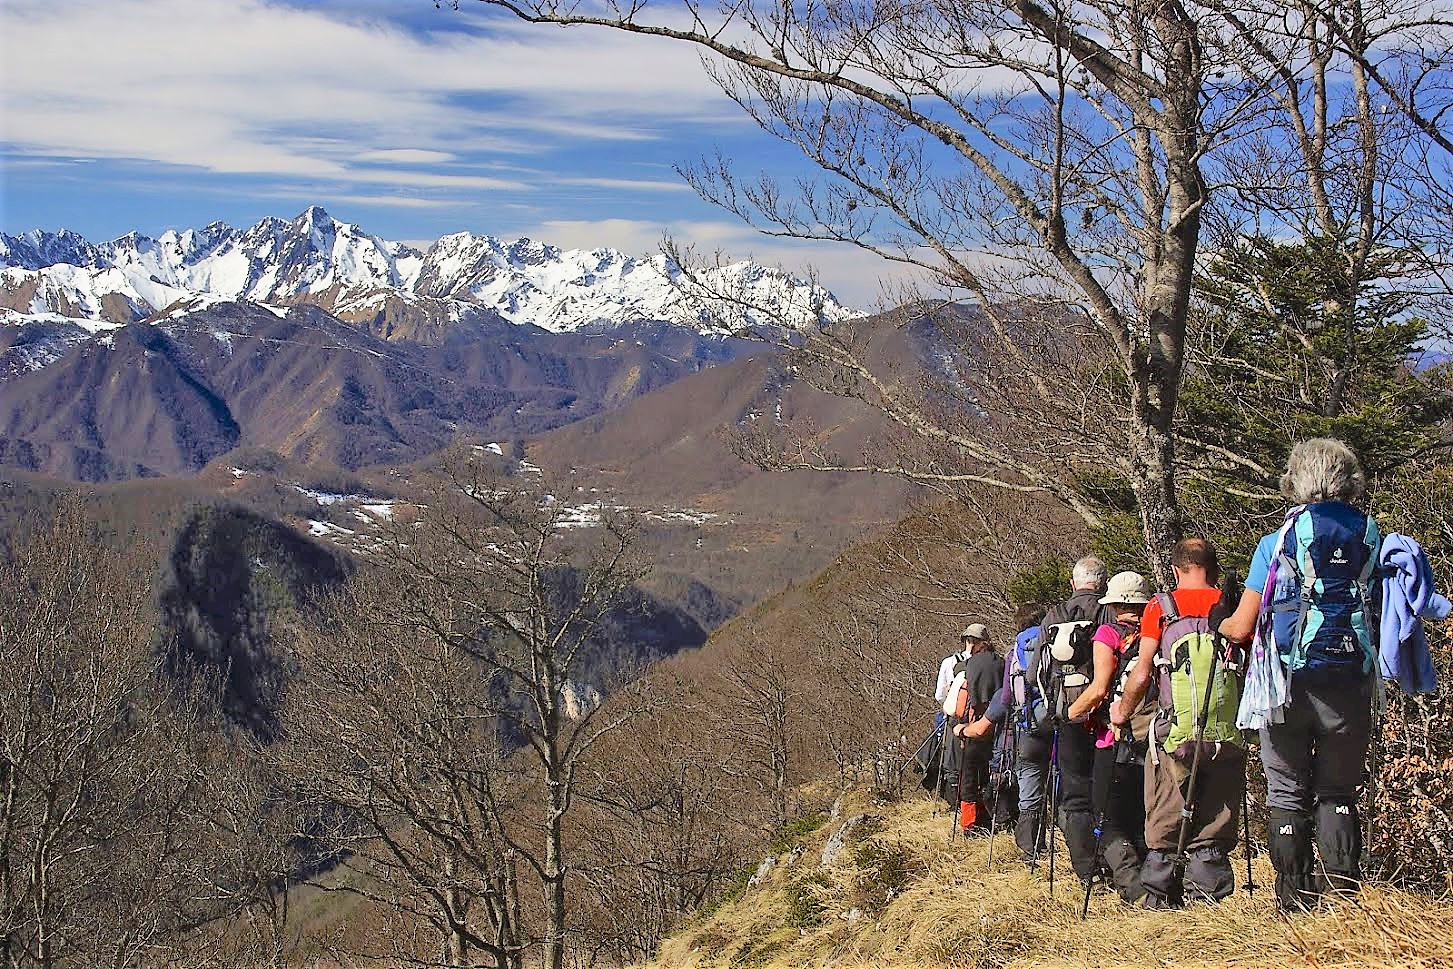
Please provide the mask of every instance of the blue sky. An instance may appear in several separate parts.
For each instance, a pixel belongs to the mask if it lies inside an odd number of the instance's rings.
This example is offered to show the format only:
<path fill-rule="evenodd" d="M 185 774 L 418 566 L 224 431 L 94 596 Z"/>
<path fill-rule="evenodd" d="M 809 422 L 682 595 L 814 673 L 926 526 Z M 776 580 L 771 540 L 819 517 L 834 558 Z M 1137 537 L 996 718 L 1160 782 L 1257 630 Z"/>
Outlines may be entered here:
<path fill-rule="evenodd" d="M 722 149 L 752 174 L 761 169 L 788 176 L 801 169 L 794 152 L 761 132 L 709 81 L 696 52 L 679 44 L 604 30 L 530 27 L 466 1 L 457 12 L 425 0 L 287 3 L 252 0 L 5 0 L 0 10 L 0 230 L 67 227 L 99 241 L 136 229 L 149 234 L 218 220 L 246 226 L 266 215 L 290 217 L 312 202 L 385 238 L 418 241 L 461 230 L 509 237 L 528 235 L 565 247 L 607 245 L 638 253 L 655 251 L 664 231 L 707 252 L 718 250 L 801 269 L 812 264 L 839 297 L 866 307 L 876 300 L 882 263 L 852 250 L 767 239 L 696 197 L 671 167 Z"/>

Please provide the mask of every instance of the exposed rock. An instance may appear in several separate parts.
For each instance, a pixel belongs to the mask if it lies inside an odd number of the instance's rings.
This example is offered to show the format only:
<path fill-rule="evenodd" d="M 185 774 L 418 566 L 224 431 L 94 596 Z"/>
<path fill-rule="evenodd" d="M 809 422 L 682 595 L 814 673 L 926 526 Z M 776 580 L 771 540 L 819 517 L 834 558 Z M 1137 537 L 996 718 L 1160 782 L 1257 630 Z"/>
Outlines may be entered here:
<path fill-rule="evenodd" d="M 829 839 L 822 852 L 822 866 L 832 866 L 841 855 L 848 843 L 853 833 L 867 820 L 868 816 L 864 814 L 857 814 L 848 818 Z"/>

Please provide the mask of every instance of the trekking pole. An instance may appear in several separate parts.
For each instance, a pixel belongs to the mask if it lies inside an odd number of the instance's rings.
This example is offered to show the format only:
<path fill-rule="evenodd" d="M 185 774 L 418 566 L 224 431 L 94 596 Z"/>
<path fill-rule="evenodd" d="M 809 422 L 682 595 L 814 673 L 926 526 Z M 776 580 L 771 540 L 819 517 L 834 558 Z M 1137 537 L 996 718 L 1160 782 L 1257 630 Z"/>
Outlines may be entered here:
<path fill-rule="evenodd" d="M 939 770 L 936 788 L 943 797 L 947 798 L 948 774 L 951 751 L 952 737 L 950 719 L 946 716 L 938 728 L 941 737 L 939 755 Z"/>
<path fill-rule="evenodd" d="M 1064 667 L 1058 667 L 1055 673 L 1055 684 L 1054 688 L 1055 702 L 1052 713 L 1053 725 L 1050 766 L 1050 795 L 1052 799 L 1050 814 L 1049 849 L 1049 894 L 1053 898 L 1056 865 L 1055 848 L 1059 803 L 1059 788 L 1061 780 L 1061 773 L 1058 761 L 1058 741 L 1060 734 L 1061 725 L 1064 720 Z"/>
<path fill-rule="evenodd" d="M 999 748 L 999 779 L 996 783 L 992 781 L 994 774 L 991 759 L 991 785 L 993 790 L 994 800 L 991 816 L 990 831 L 990 840 L 988 862 L 988 868 L 992 872 L 996 836 L 997 832 L 997 821 L 1001 806 L 1000 800 L 1003 795 L 1003 775 L 1005 768 L 1005 756 L 1004 744 L 1001 737 Z M 1002 734 L 1008 734 L 1007 730 Z"/>
<path fill-rule="evenodd" d="M 1095 838 L 1095 869 L 1086 881 L 1081 917 L 1083 921 L 1087 919 L 1093 888 L 1097 881 L 1105 884 L 1104 873 L 1106 868 L 1103 839 L 1109 809 L 1111 789 L 1113 785 L 1117 757 L 1123 743 L 1134 742 L 1128 723 L 1123 732 L 1132 739 L 1128 741 L 1117 737 L 1112 747 L 1112 752 L 1108 759 L 1107 769 L 1102 768 L 1095 779 L 1099 787 L 1100 801 L 1098 815 L 1093 831 Z"/>
<path fill-rule="evenodd" d="M 1090 918 L 1090 896 L 1094 889 L 1094 884 L 1100 875 L 1100 868 L 1104 863 L 1104 811 L 1100 811 L 1100 816 L 1094 824 L 1094 861 L 1096 868 L 1085 881 L 1085 902 L 1080 908 L 1080 922 Z"/>
<path fill-rule="evenodd" d="M 1205 729 L 1214 688 L 1214 683 L 1219 664 L 1219 648 L 1213 654 L 1206 686 L 1206 695 L 1194 730 L 1195 745 L 1193 751 L 1191 768 L 1184 796 L 1177 842 L 1177 849 L 1173 861 L 1174 883 L 1182 878 L 1188 862 L 1186 847 L 1190 831 L 1190 826 L 1197 804 L 1196 789 L 1203 749 Z"/>
<path fill-rule="evenodd" d="M 1253 869 L 1254 847 L 1251 838 L 1251 830 L 1249 814 L 1249 792 L 1246 785 L 1243 785 L 1243 815 L 1244 843 L 1246 858 L 1247 875 L 1245 887 L 1249 898 L 1253 898 L 1256 887 L 1253 876 Z"/>
<path fill-rule="evenodd" d="M 1383 683 L 1378 678 L 1374 685 L 1376 692 L 1376 700 L 1373 717 L 1369 769 L 1365 790 L 1367 801 L 1366 837 L 1363 842 L 1363 857 L 1358 860 L 1365 872 L 1374 848 L 1375 827 L 1377 819 L 1377 805 L 1376 798 L 1381 766 L 1384 706 Z M 1374 677 L 1379 676 L 1375 669 Z"/>
<path fill-rule="evenodd" d="M 1050 797 L 1048 842 L 1049 860 L 1049 895 L 1053 898 L 1056 866 L 1055 855 L 1055 846 L 1059 800 L 1059 776 L 1058 753 L 1059 724 L 1056 718 L 1051 747 L 1049 789 L 1046 794 Z"/>
<path fill-rule="evenodd" d="M 1017 745 L 1018 723 L 1012 716 L 1006 727 L 1001 753 L 1001 765 L 1000 781 L 996 798 L 1002 798 L 1016 777 L 1017 763 Z M 1000 805 L 996 799 L 995 813 L 991 823 L 991 836 L 989 858 L 989 866 L 992 871 L 995 848 L 995 836 Z"/>
<path fill-rule="evenodd" d="M 1048 792 L 1049 779 L 1046 777 L 1037 811 L 1036 826 L 1034 832 L 1034 847 L 1031 855 L 1030 866 L 1031 871 L 1037 875 L 1040 861 L 1041 847 L 1044 831 L 1048 824 L 1048 816 L 1050 808 L 1050 798 Z"/>
<path fill-rule="evenodd" d="M 1218 608 L 1228 601 L 1227 589 L 1234 588 L 1235 581 L 1230 572 L 1224 576 L 1222 596 L 1208 618 L 1208 624 L 1211 628 L 1213 652 L 1205 686 L 1205 695 L 1194 729 L 1194 744 L 1191 769 L 1184 795 L 1177 841 L 1177 848 L 1173 861 L 1173 884 L 1180 884 L 1188 863 L 1186 847 L 1197 802 L 1196 788 L 1203 751 L 1205 731 L 1223 651 L 1227 645 L 1219 630 L 1219 623 L 1216 618 Z"/>
<path fill-rule="evenodd" d="M 957 762 L 958 772 L 956 780 L 956 787 L 954 804 L 951 813 L 950 843 L 954 840 L 958 833 L 960 812 L 962 808 L 964 779 L 967 772 L 967 739 L 959 735 L 959 742 Z"/>

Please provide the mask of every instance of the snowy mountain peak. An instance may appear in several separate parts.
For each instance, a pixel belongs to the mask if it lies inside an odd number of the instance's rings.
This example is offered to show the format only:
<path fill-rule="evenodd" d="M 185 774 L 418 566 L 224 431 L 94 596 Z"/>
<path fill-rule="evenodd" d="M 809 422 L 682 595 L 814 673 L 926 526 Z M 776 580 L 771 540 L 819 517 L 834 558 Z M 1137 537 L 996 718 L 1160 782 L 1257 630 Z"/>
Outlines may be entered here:
<path fill-rule="evenodd" d="M 0 232 L 0 267 L 14 267 L 37 270 L 50 265 L 63 264 L 86 267 L 94 267 L 100 264 L 101 259 L 95 246 L 78 234 L 67 229 L 51 232 L 34 229 L 13 236 Z"/>
<path fill-rule="evenodd" d="M 475 308 L 492 310 L 507 320 L 559 332 L 612 327 L 637 322 L 665 322 L 711 333 L 781 322 L 797 328 L 859 315 L 819 288 L 774 269 L 745 262 L 706 271 L 704 281 L 712 290 L 740 296 L 743 307 L 732 320 L 721 321 L 677 285 L 682 270 L 659 253 L 639 258 L 608 248 L 565 250 L 528 237 L 505 242 L 494 236 L 459 232 L 444 236 L 424 250 L 381 239 L 313 204 L 290 221 L 270 216 L 242 231 L 217 221 L 201 229 L 167 230 L 157 240 L 135 231 L 97 247 L 69 230 L 0 235 L 0 267 L 5 273 L 0 289 L 0 309 L 8 318 L 44 313 L 95 320 L 142 317 L 193 296 L 274 304 L 309 302 L 362 323 L 389 305 L 396 314 L 402 305 L 455 318 Z"/>

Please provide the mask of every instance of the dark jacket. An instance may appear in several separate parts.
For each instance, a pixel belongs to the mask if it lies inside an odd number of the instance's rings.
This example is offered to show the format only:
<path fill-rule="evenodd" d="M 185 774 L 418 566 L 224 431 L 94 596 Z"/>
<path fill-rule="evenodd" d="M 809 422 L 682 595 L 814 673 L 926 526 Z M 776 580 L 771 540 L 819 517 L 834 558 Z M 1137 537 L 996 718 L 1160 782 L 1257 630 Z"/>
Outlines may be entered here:
<path fill-rule="evenodd" d="M 1067 621 L 1088 620 L 1095 622 L 1096 626 L 1115 623 L 1115 613 L 1111 607 L 1098 603 L 1104 593 L 1088 590 L 1079 590 L 1063 603 L 1051 607 L 1047 612 L 1041 628 Z"/>
<path fill-rule="evenodd" d="M 1112 624 L 1117 620 L 1113 608 L 1099 603 L 1102 592 L 1087 590 L 1077 590 L 1066 601 L 1050 608 L 1040 628 L 1039 644 L 1042 648 L 1047 640 L 1044 630 L 1051 626 L 1065 622 L 1089 620 L 1094 623 L 1096 628 L 1101 625 Z M 1037 647 L 1030 659 L 1027 675 L 1031 682 L 1037 682 L 1041 648 Z"/>
<path fill-rule="evenodd" d="M 986 649 L 970 655 L 960 666 L 964 673 L 972 698 L 975 712 L 981 715 L 985 712 L 1000 688 L 1004 673 L 1004 661 L 991 649 Z"/>

